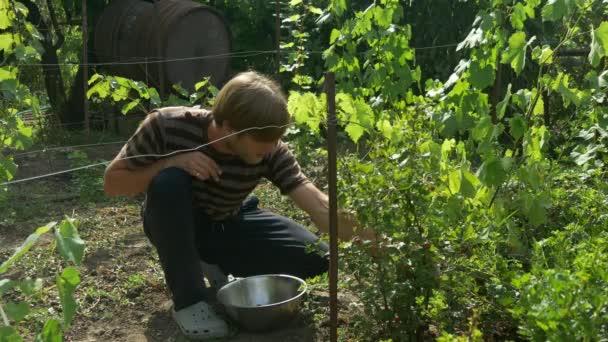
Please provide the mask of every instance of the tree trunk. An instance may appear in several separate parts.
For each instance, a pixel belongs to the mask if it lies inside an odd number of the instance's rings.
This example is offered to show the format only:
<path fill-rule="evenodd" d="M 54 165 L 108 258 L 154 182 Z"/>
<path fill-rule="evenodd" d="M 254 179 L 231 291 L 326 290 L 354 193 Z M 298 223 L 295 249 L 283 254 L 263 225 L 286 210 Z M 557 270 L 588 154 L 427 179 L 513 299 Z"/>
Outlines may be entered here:
<path fill-rule="evenodd" d="M 21 1 L 28 9 L 28 21 L 35 25 L 40 32 L 45 33 L 45 39 L 41 42 L 45 50 L 41 57 L 41 60 L 46 89 L 53 112 L 61 123 L 63 120 L 63 112 L 65 108 L 66 100 L 66 96 L 65 89 L 59 65 L 59 60 L 56 52 L 63 42 L 63 35 L 57 34 L 60 38 L 57 45 L 53 44 L 51 32 L 51 27 L 43 18 L 37 5 L 30 0 L 23 0 Z M 48 10 L 53 11 L 52 6 Z"/>

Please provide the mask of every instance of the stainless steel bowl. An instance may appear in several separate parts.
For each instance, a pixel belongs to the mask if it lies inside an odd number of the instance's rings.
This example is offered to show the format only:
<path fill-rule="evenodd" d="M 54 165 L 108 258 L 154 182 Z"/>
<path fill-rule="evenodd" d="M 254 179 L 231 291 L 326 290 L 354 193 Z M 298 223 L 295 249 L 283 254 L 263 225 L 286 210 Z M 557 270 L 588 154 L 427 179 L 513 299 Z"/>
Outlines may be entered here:
<path fill-rule="evenodd" d="M 218 290 L 217 297 L 219 302 L 223 304 L 229 316 L 248 330 L 257 332 L 265 331 L 285 325 L 293 318 L 299 310 L 301 299 L 307 288 L 306 282 L 299 278 L 287 275 L 261 275 L 244 278 L 228 283 Z"/>

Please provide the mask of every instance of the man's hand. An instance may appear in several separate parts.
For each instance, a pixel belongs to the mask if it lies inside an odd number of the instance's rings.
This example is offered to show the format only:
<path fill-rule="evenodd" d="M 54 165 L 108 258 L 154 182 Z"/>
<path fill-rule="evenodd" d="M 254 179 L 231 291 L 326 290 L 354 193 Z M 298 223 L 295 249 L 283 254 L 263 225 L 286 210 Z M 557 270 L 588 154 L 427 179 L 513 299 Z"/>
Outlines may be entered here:
<path fill-rule="evenodd" d="M 323 233 L 329 234 L 329 203 L 327 195 L 322 192 L 311 183 L 307 183 L 300 186 L 293 190 L 289 195 L 299 208 L 308 213 L 314 223 L 319 229 Z M 355 229 L 358 225 L 355 213 L 344 210 L 339 210 L 338 215 L 338 238 L 342 241 L 350 241 L 356 234 L 363 239 L 375 241 L 375 234 L 372 230 L 360 228 L 355 233 Z"/>
<path fill-rule="evenodd" d="M 345 210 L 338 210 L 338 231 L 339 239 L 343 241 L 347 241 L 352 239 L 353 237 L 357 237 L 363 240 L 368 240 L 375 241 L 376 237 L 375 232 L 370 229 L 366 229 L 361 227 L 358 221 L 354 212 Z"/>
<path fill-rule="evenodd" d="M 195 151 L 193 152 L 181 153 L 171 157 L 167 158 L 165 167 L 177 167 L 184 170 L 193 176 L 198 178 L 203 181 L 212 178 L 216 181 L 219 181 L 219 176 L 221 175 L 222 171 L 215 161 L 200 151 Z"/>

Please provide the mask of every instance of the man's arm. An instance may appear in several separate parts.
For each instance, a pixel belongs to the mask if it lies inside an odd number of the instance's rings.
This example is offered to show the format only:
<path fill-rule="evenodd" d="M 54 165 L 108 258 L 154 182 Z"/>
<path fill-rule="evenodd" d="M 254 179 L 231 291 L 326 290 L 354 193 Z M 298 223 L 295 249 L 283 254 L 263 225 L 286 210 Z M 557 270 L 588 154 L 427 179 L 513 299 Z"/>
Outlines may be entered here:
<path fill-rule="evenodd" d="M 129 169 L 125 160 L 115 159 L 108 166 L 105 171 L 104 178 L 104 192 L 109 196 L 128 195 L 126 196 L 135 195 L 145 191 L 153 178 L 162 170 L 167 167 L 167 160 L 163 159 L 157 161 L 152 164 L 136 169 Z"/>
<path fill-rule="evenodd" d="M 329 200 L 327 195 L 321 191 L 313 183 L 306 183 L 297 187 L 289 193 L 289 197 L 293 200 L 298 207 L 309 214 L 314 224 L 324 233 L 329 233 Z M 338 236 L 340 240 L 346 241 L 355 236 L 354 229 L 357 224 L 354 216 L 341 211 L 338 216 Z M 360 230 L 359 235 L 367 235 L 360 237 L 371 239 L 371 231 L 367 230 Z"/>
<path fill-rule="evenodd" d="M 182 153 L 166 158 L 158 160 L 148 165 L 136 168 L 129 168 L 127 162 L 117 157 L 107 168 L 104 175 L 104 190 L 106 194 L 110 196 L 125 195 L 134 195 L 146 191 L 151 180 L 161 171 L 166 168 L 173 167 L 177 167 L 204 181 L 209 178 L 218 179 L 222 172 L 218 165 L 210 158 L 201 152 L 196 151 L 194 152 Z"/>

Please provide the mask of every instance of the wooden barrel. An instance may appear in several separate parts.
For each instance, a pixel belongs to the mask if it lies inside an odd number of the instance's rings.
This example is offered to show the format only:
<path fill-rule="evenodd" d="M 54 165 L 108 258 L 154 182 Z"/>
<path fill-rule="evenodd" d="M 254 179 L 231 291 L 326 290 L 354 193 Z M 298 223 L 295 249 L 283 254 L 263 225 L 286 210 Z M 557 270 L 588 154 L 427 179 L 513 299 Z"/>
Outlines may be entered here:
<path fill-rule="evenodd" d="M 206 77 L 211 77 L 211 82 L 219 88 L 227 79 L 230 59 L 228 55 L 231 50 L 231 34 L 223 17 L 219 12 L 209 7 L 187 0 L 162 0 L 152 3 L 140 0 L 115 0 L 102 12 L 95 29 L 95 52 L 100 62 L 119 64 L 103 66 L 112 73 L 137 80 L 146 81 L 150 85 L 167 89 L 173 84 L 181 83 L 183 87 L 193 92 L 194 84 Z"/>

